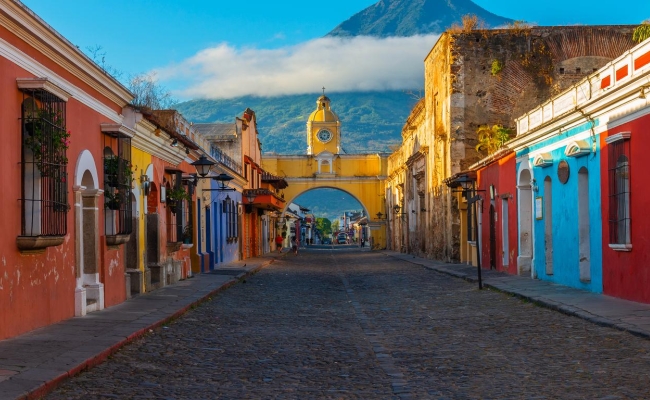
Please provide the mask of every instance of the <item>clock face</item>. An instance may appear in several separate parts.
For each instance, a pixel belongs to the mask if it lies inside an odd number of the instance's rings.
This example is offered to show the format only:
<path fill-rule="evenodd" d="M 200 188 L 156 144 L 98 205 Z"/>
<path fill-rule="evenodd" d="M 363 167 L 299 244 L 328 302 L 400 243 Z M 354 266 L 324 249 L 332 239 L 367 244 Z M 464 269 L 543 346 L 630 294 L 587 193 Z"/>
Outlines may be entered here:
<path fill-rule="evenodd" d="M 321 129 L 317 134 L 317 138 L 322 142 L 327 142 L 331 140 L 333 136 L 331 132 L 329 130 L 325 129 Z"/>

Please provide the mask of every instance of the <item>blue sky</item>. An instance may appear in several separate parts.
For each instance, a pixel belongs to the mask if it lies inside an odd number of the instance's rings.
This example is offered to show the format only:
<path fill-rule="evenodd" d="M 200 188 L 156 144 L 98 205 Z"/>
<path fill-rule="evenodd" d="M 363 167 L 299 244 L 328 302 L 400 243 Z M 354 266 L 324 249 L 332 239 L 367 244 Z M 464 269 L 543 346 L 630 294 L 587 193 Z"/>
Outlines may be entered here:
<path fill-rule="evenodd" d="M 272 1 L 182 0 L 24 0 L 25 4 L 70 41 L 82 49 L 99 45 L 106 54 L 105 62 L 123 73 L 123 80 L 134 74 L 154 71 L 163 85 L 173 90 L 176 97 L 182 99 L 201 97 L 229 97 L 248 94 L 269 95 L 317 92 L 322 85 L 331 90 L 375 90 L 408 88 L 421 85 L 423 68 L 422 61 L 437 39 L 435 35 L 403 39 L 322 39 L 323 35 L 354 14 L 373 4 L 376 0 L 330 0 L 326 2 L 295 0 Z M 496 14 L 541 25 L 598 24 L 636 24 L 650 17 L 650 0 L 636 0 L 634 5 L 614 9 L 611 2 L 576 0 L 548 0 L 543 3 L 505 0 L 474 0 L 477 4 Z"/>

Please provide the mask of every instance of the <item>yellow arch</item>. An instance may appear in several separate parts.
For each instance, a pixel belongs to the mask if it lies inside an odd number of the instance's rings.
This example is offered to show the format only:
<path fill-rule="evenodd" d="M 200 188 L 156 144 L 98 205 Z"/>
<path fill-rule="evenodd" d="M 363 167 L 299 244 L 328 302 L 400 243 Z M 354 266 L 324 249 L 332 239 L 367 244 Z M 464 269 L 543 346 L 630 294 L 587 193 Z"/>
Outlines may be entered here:
<path fill-rule="evenodd" d="M 262 161 L 262 166 L 264 170 L 278 176 L 282 176 L 289 185 L 284 191 L 285 198 L 294 200 L 303 193 L 320 188 L 330 188 L 342 190 L 352 196 L 361 204 L 368 218 L 368 225 L 374 248 L 386 248 L 386 227 L 385 220 L 380 220 L 376 218 L 377 213 L 387 214 L 385 198 L 385 187 L 387 164 L 387 154 L 365 154 L 343 155 L 330 153 L 325 155 L 264 155 Z M 324 171 L 319 169 L 322 164 L 318 159 L 328 159 L 332 168 Z"/>

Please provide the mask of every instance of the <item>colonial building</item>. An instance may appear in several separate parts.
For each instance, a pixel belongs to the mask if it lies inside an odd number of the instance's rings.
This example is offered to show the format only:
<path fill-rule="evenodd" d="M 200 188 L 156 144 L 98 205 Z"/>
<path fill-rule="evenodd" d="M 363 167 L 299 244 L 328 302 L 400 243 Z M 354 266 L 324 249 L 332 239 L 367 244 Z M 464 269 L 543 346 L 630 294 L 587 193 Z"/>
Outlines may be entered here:
<path fill-rule="evenodd" d="M 132 95 L 125 87 L 105 73 L 78 49 L 19 2 L 1 2 L 0 7 L 0 66 L 2 72 L 0 96 L 3 100 L 3 112 L 0 119 L 4 140 L 0 162 L 3 168 L 0 204 L 4 213 L 0 245 L 4 260 L 0 265 L 0 340 L 78 315 L 83 315 L 124 301 L 126 297 L 124 244 L 131 232 L 131 211 L 126 205 L 130 198 L 129 172 L 132 128 L 125 125 L 122 110 L 132 99 Z M 125 203 L 117 210 L 104 209 L 105 173 L 104 162 L 106 151 L 112 151 L 121 172 L 115 185 L 122 185 L 120 198 Z"/>
<path fill-rule="evenodd" d="M 391 158 L 390 179 L 386 191 L 392 219 L 390 227 L 394 249 L 446 261 L 466 261 L 474 258 L 470 246 L 462 234 L 461 210 L 464 206 L 461 193 L 453 193 L 444 180 L 467 169 L 484 156 L 475 149 L 478 143 L 477 130 L 480 126 L 499 124 L 514 131 L 514 118 L 537 106 L 553 95 L 581 80 L 634 45 L 631 39 L 633 26 L 573 26 L 569 27 L 540 27 L 443 33 L 425 60 L 425 89 L 423 101 L 416 105 L 403 130 L 404 144 Z M 501 212 L 497 208 L 495 218 Z"/>
<path fill-rule="evenodd" d="M 646 97 L 650 75 L 650 41 L 646 41 L 596 71 L 585 79 L 517 119 L 517 137 L 508 144 L 516 153 L 516 172 L 518 192 L 519 258 L 530 259 L 533 277 L 583 289 L 641 302 L 650 302 L 648 255 L 645 243 L 650 235 L 644 207 L 650 199 L 644 188 L 645 179 L 640 161 L 646 154 L 650 143 L 645 135 L 650 119 L 650 104 Z"/>

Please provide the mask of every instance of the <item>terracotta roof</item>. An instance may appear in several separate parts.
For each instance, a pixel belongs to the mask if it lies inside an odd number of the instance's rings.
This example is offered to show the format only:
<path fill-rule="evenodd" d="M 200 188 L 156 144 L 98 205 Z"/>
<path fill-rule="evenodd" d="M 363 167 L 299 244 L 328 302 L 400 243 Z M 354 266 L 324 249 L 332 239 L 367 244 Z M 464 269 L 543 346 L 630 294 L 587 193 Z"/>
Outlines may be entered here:
<path fill-rule="evenodd" d="M 145 118 L 159 128 L 162 129 L 169 134 L 171 138 L 175 138 L 183 144 L 188 148 L 193 150 L 197 150 L 201 147 L 188 137 L 177 132 L 176 128 L 165 123 L 158 116 L 154 114 L 151 110 L 141 109 L 140 111 Z M 170 112 L 178 112 L 173 110 L 157 110 L 155 111 Z"/>

